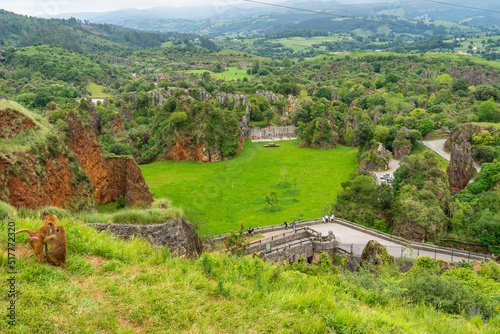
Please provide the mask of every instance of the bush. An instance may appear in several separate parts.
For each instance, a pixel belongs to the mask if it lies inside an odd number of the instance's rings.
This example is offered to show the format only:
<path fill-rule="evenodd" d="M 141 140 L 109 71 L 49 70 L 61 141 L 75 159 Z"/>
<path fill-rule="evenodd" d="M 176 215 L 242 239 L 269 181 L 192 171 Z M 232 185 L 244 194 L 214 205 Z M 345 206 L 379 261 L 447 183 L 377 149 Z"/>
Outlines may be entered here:
<path fill-rule="evenodd" d="M 121 209 L 125 208 L 126 204 L 124 196 L 123 195 L 119 197 L 116 203 L 116 207 L 117 209 Z"/>
<path fill-rule="evenodd" d="M 129 145 L 120 143 L 116 144 L 112 144 L 109 148 L 109 152 L 113 154 L 121 156 L 122 155 L 132 155 L 132 149 Z"/>
<path fill-rule="evenodd" d="M 495 152 L 495 148 L 490 146 L 481 146 L 473 148 L 472 153 L 473 158 L 480 163 L 485 163 L 483 162 L 489 163 L 493 161 L 495 157 L 496 153 Z"/>

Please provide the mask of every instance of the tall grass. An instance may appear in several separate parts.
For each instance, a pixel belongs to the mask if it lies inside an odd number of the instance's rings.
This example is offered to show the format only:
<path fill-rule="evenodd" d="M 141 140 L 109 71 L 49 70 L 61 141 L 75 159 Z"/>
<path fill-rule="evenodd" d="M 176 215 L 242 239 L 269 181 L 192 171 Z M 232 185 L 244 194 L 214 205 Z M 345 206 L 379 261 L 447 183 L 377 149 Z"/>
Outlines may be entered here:
<path fill-rule="evenodd" d="M 373 289 L 358 282 L 381 279 L 387 281 L 385 277 L 354 280 L 352 275 L 363 275 L 367 273 L 337 274 L 322 267 L 298 265 L 278 265 L 250 257 L 235 257 L 225 254 L 205 254 L 199 259 L 173 258 L 165 248 L 154 248 L 146 242 L 138 239 L 128 241 L 118 240 L 106 233 L 98 233 L 90 227 L 63 218 L 61 222 L 68 230 L 68 249 L 67 272 L 45 263 L 38 264 L 33 257 L 19 256 L 16 278 L 17 300 L 17 326 L 13 327 L 7 324 L 5 307 L 0 308 L 0 327 L 3 333 L 146 333 L 155 332 L 178 333 L 415 333 L 499 333 L 498 315 L 486 323 L 479 317 L 468 319 L 466 315 L 449 315 L 422 303 L 411 304 L 382 290 Z M 40 224 L 39 220 L 19 219 L 16 228 L 34 228 Z M 28 249 L 26 235 L 18 235 L 18 248 Z M 1 293 L 0 298 L 2 305 L 7 305 L 9 299 L 6 293 Z M 6 232 L 4 228 L 0 232 L 0 245 L 6 241 Z M 385 292 L 385 298 L 368 298 Z"/>

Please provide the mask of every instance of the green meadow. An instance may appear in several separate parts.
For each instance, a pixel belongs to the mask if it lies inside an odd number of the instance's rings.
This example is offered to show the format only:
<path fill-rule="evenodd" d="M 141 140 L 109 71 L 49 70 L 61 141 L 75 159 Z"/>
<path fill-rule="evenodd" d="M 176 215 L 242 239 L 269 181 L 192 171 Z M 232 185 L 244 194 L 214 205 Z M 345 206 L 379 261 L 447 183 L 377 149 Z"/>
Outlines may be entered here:
<path fill-rule="evenodd" d="M 183 209 L 188 220 L 199 224 L 201 235 L 210 235 L 223 233 L 238 229 L 240 221 L 246 226 L 262 226 L 281 223 L 295 219 L 319 217 L 325 207 L 334 201 L 341 185 L 357 167 L 356 155 L 358 150 L 348 147 L 340 146 L 331 150 L 322 150 L 302 149 L 298 147 L 299 140 L 293 141 L 280 141 L 278 148 L 264 148 L 262 142 L 258 143 L 245 142 L 244 149 L 236 158 L 226 161 L 214 163 L 200 163 L 189 161 L 180 162 L 164 161 L 141 166 L 144 177 L 155 198 L 169 197 L 172 201 L 172 205 Z M 278 201 L 272 209 L 266 202 L 266 195 L 270 196 L 272 192 L 277 193 Z M 296 181 L 295 201 L 294 199 L 294 185 Z M 285 185 L 285 170 L 287 180 Z"/>

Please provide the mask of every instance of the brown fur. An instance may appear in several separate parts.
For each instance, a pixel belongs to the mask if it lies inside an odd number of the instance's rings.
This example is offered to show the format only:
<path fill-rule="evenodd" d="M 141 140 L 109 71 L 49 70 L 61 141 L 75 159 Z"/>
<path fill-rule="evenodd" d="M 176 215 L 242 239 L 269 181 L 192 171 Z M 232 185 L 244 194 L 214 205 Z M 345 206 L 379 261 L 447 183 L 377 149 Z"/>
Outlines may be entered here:
<path fill-rule="evenodd" d="M 54 265 L 59 266 L 64 269 L 66 268 L 64 264 L 66 260 L 67 248 L 67 244 L 66 231 L 63 226 L 58 226 L 55 230 L 55 234 L 45 237 L 43 241 L 46 244 L 50 245 L 50 248 L 46 255 L 47 262 Z"/>
<path fill-rule="evenodd" d="M 15 232 L 17 234 L 23 232 L 25 232 L 29 234 L 28 242 L 34 252 L 34 254 L 37 258 L 38 262 L 42 262 L 44 256 L 43 249 L 44 242 L 43 241 L 46 236 L 49 235 L 48 232 L 51 233 L 57 226 L 57 216 L 50 214 L 47 210 L 41 215 L 45 219 L 43 223 L 36 231 L 32 231 L 28 229 L 19 230 Z M 48 248 L 45 245 L 46 253 Z"/>

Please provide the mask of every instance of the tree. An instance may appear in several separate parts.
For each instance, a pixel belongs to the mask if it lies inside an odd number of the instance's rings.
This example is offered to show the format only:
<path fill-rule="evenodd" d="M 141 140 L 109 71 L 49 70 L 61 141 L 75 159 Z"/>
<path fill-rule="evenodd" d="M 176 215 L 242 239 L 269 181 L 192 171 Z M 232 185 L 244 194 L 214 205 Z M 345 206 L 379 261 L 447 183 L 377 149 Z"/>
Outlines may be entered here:
<path fill-rule="evenodd" d="M 419 126 L 421 134 L 424 136 L 426 135 L 433 130 L 434 130 L 435 123 L 431 119 L 427 118 L 425 119 L 424 119 L 419 122 Z"/>
<path fill-rule="evenodd" d="M 370 141 L 373 137 L 374 133 L 373 125 L 366 121 L 364 121 L 359 124 L 357 129 L 354 132 L 354 134 L 356 145 L 361 146 L 365 144 Z"/>
<path fill-rule="evenodd" d="M 287 181 L 287 171 L 286 167 L 283 167 L 282 173 L 281 173 L 284 178 L 285 184 L 285 186 L 288 186 Z"/>
<path fill-rule="evenodd" d="M 268 195 L 270 196 L 266 195 L 266 203 L 270 205 L 271 205 L 271 211 L 275 210 L 274 209 L 274 204 L 277 204 L 279 202 L 278 197 L 276 192 L 272 192 Z"/>
<path fill-rule="evenodd" d="M 322 87 L 316 92 L 315 96 L 318 98 L 324 98 L 328 100 L 331 100 L 331 96 L 333 92 L 331 88 L 327 87 Z"/>
<path fill-rule="evenodd" d="M 484 122 L 492 122 L 496 123 L 500 122 L 500 113 L 498 109 L 495 104 L 493 97 L 490 98 L 490 99 L 481 103 L 478 109 L 478 117 L 479 121 Z"/>

